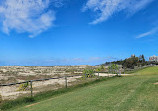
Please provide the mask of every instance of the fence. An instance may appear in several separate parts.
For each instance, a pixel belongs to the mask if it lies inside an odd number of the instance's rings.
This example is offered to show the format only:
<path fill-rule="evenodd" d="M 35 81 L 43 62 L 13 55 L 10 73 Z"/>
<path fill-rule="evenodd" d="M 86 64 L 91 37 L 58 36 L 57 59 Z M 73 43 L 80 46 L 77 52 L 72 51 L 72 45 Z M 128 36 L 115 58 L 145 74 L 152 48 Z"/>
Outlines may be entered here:
<path fill-rule="evenodd" d="M 58 77 L 43 79 L 31 80 L 23 82 L 20 82 L 8 84 L 0 84 L 0 93 L 2 96 L 3 100 L 7 99 L 15 99 L 19 97 L 32 97 L 34 94 L 45 91 L 54 90 L 60 88 L 67 88 L 68 86 L 72 86 L 77 84 L 94 80 L 100 76 L 98 75 L 91 78 L 87 78 L 87 76 L 83 75 L 74 75 L 72 76 L 68 76 Z"/>
<path fill-rule="evenodd" d="M 80 75 L 67 76 L 59 77 L 50 78 L 44 79 L 31 80 L 23 82 L 20 82 L 8 84 L 0 84 L 0 94 L 4 100 L 7 99 L 16 99 L 18 97 L 22 96 L 29 97 L 35 95 L 37 93 L 45 91 L 54 90 L 61 88 L 67 88 L 69 86 L 75 85 L 81 83 L 90 81 L 95 79 L 101 76 L 106 76 L 110 77 L 115 76 L 114 74 L 110 74 L 107 72 L 95 72 L 96 77 L 94 78 L 88 78 L 85 76 L 80 74 Z M 127 69 L 123 70 L 123 72 L 128 71 L 133 71 L 137 69 L 141 69 L 150 66 L 142 66 L 144 67 L 140 67 L 133 69 Z M 84 76 L 85 78 L 80 79 Z M 122 72 L 117 72 L 120 73 Z M 81 80 L 84 79 L 86 80 Z M 19 79 L 18 81 L 20 81 Z"/>

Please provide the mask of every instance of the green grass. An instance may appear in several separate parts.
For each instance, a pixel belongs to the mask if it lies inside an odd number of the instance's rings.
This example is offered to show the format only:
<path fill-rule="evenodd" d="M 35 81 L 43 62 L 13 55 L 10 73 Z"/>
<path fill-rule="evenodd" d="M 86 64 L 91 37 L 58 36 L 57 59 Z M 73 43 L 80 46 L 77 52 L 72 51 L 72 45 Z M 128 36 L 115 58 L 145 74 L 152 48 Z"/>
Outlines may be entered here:
<path fill-rule="evenodd" d="M 156 74 L 157 76 L 158 72 L 158 66 L 153 66 L 155 67 L 148 67 L 141 70 L 139 70 L 136 72 L 135 73 L 135 74 L 148 75 L 155 75 Z"/>
<path fill-rule="evenodd" d="M 129 71 L 125 71 L 125 74 L 133 74 L 137 73 L 142 70 L 148 68 L 152 66 L 147 66 L 149 67 L 139 68 L 141 69 L 136 69 Z"/>
<path fill-rule="evenodd" d="M 157 111 L 158 109 L 158 85 L 152 84 L 158 82 L 158 67 L 150 67 L 137 71 L 139 72 L 135 72 L 139 75 L 123 77 L 116 77 L 108 80 L 104 80 L 99 82 L 95 82 L 92 84 L 87 85 L 83 87 L 79 87 L 74 90 L 74 89 L 68 91 L 64 93 L 55 95 L 52 97 L 46 98 L 45 100 L 41 100 L 28 106 L 28 103 L 11 109 L 11 111 Z"/>

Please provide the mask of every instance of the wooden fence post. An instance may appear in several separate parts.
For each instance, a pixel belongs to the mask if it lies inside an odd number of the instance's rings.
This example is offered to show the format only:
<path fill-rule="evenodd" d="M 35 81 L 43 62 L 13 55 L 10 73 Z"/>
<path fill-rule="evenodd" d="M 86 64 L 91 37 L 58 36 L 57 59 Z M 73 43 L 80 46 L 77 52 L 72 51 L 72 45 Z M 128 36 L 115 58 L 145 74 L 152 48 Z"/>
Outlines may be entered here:
<path fill-rule="evenodd" d="M 33 97 L 33 92 L 32 81 L 30 81 L 30 83 L 31 89 L 30 87 L 31 93 L 31 97 Z"/>
<path fill-rule="evenodd" d="M 65 76 L 65 86 L 67 89 L 67 76 Z"/>
<path fill-rule="evenodd" d="M 124 75 L 125 73 L 125 67 L 124 69 Z"/>
<path fill-rule="evenodd" d="M 119 69 L 119 74 L 121 77 L 121 69 Z"/>

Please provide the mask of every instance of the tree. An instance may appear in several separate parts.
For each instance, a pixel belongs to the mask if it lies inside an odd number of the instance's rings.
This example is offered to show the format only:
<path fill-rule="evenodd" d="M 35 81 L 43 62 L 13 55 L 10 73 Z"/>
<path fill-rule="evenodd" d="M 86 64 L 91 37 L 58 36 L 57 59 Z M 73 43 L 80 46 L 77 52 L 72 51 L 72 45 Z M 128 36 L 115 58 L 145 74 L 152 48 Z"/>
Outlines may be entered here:
<path fill-rule="evenodd" d="M 137 66 L 139 59 L 138 57 L 132 56 L 132 57 L 124 60 L 123 66 L 127 68 L 131 68 L 134 69 L 134 66 Z"/>
<path fill-rule="evenodd" d="M 145 61 L 145 59 L 143 54 L 142 53 L 142 58 L 143 64 Z"/>
<path fill-rule="evenodd" d="M 108 69 L 110 73 L 117 74 L 118 70 L 118 65 L 114 64 L 113 64 L 109 66 Z"/>
<path fill-rule="evenodd" d="M 138 66 L 144 66 L 146 63 L 145 59 L 143 54 L 139 56 L 139 61 Z"/>
<path fill-rule="evenodd" d="M 101 65 L 100 68 L 101 71 L 104 71 L 105 69 L 104 65 Z"/>
<path fill-rule="evenodd" d="M 99 76 L 99 72 L 102 71 L 104 71 L 105 67 L 104 69 L 104 65 L 101 65 L 100 67 L 96 69 L 96 72 L 98 72 L 98 76 Z"/>
<path fill-rule="evenodd" d="M 140 55 L 139 57 L 139 61 L 140 63 L 144 63 L 145 61 L 144 55 Z"/>
<path fill-rule="evenodd" d="M 132 55 L 131 56 L 131 57 L 124 60 L 120 60 L 111 62 L 107 62 L 104 64 L 102 65 L 110 65 L 112 63 L 113 64 L 122 65 L 124 69 L 127 68 L 135 69 L 134 68 L 134 66 L 142 66 L 150 64 L 155 64 L 157 63 L 149 62 L 145 61 L 145 58 L 143 54 L 138 57 L 137 58 L 134 54 Z"/>

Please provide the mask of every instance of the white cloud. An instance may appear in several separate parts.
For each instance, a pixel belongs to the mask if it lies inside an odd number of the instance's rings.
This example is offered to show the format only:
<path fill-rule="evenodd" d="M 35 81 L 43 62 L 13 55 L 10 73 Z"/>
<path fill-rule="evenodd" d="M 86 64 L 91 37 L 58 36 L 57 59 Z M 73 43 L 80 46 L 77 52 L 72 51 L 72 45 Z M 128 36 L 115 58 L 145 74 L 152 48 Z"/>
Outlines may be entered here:
<path fill-rule="evenodd" d="M 151 30 L 147 32 L 141 34 L 136 37 L 137 38 L 141 38 L 149 36 L 154 34 L 158 32 L 158 27 L 154 28 Z"/>
<path fill-rule="evenodd" d="M 116 13 L 120 12 L 121 11 L 126 11 L 127 14 L 133 14 L 139 11 L 144 8 L 150 3 L 155 0 L 88 0 L 88 1 L 84 7 L 83 7 L 82 11 L 85 12 L 86 10 L 90 10 L 97 13 L 97 18 L 92 22 L 90 23 L 92 24 L 96 24 L 107 20 L 113 15 Z"/>
<path fill-rule="evenodd" d="M 55 20 L 55 12 L 52 10 L 49 9 L 48 10 L 50 1 L 48 0 L 3 0 L 0 5 L 0 14 L 1 18 L 0 20 L 2 23 L 2 29 L 5 33 L 9 34 L 11 30 L 17 31 L 18 33 L 22 33 L 26 32 L 30 34 L 29 37 L 33 37 L 37 35 L 46 30 L 53 25 L 53 21 Z"/>
<path fill-rule="evenodd" d="M 64 4 L 62 3 L 66 0 L 51 0 L 51 2 L 54 6 L 58 8 L 63 6 Z"/>

